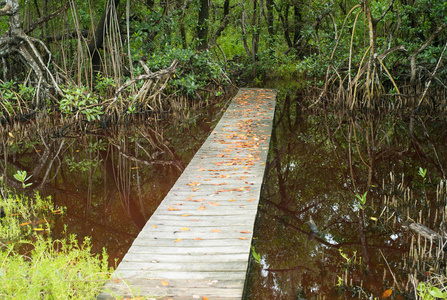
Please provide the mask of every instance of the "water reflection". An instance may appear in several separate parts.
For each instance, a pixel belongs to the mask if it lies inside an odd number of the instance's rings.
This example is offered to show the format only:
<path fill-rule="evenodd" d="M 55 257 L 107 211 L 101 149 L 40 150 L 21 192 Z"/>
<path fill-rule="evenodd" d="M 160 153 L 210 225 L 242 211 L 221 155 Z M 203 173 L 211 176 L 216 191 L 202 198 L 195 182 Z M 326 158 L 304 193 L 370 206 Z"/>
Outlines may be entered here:
<path fill-rule="evenodd" d="M 286 98 L 279 104 L 266 178 L 257 226 L 257 237 L 254 241 L 255 251 L 262 256 L 261 263 L 252 262 L 246 292 L 246 299 L 316 299 L 381 297 L 385 290 L 392 288 L 395 299 L 409 295 L 412 287 L 409 274 L 413 272 L 412 258 L 408 254 L 414 235 L 406 227 L 406 222 L 419 222 L 436 231 L 444 216 L 445 198 L 436 189 L 438 183 L 445 179 L 446 159 L 446 132 L 445 120 L 414 115 L 385 115 L 353 114 L 320 110 L 311 112 L 301 107 L 299 101 Z M 419 168 L 428 169 L 425 181 L 418 173 Z M 359 200 L 367 192 L 365 205 Z"/>
<path fill-rule="evenodd" d="M 0 161 L 0 166 L 5 182 L 19 192 L 31 194 L 38 190 L 45 196 L 51 196 L 55 204 L 67 208 L 65 217 L 57 219 L 51 233 L 55 238 L 64 238 L 67 233 L 74 233 L 81 239 L 86 236 L 91 236 L 94 252 L 101 253 L 103 247 L 107 249 L 112 264 L 123 257 L 132 242 L 167 193 L 191 158 L 206 138 L 217 120 L 221 107 L 204 111 L 194 111 L 194 117 L 184 121 L 146 122 L 103 128 L 90 127 L 85 133 L 72 126 L 64 127 L 63 135 L 47 123 L 19 124 L 2 128 L 3 146 L 0 154 L 4 159 Z M 32 175 L 30 187 L 23 189 L 20 183 L 14 179 L 13 174 L 18 170 L 23 170 Z"/>

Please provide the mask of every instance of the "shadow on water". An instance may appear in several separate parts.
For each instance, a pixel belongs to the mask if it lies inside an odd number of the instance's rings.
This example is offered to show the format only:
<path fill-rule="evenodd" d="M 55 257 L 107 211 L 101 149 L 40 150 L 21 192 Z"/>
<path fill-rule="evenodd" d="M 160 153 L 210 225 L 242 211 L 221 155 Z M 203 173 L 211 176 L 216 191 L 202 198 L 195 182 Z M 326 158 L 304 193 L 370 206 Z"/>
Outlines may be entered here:
<path fill-rule="evenodd" d="M 67 234 L 76 234 L 80 240 L 87 236 L 91 237 L 94 252 L 101 253 L 103 248 L 107 249 L 110 265 L 115 266 L 115 259 L 120 261 L 135 238 L 177 179 L 185 167 L 206 138 L 224 110 L 223 102 L 191 113 L 191 117 L 183 120 L 168 120 L 155 122 L 149 121 L 106 128 L 92 127 L 83 132 L 72 126 L 65 129 L 63 136 L 49 122 L 16 124 L 8 128 L 2 128 L 2 146 L 0 166 L 4 181 L 18 192 L 31 194 L 38 190 L 43 196 L 51 196 L 56 207 L 66 207 L 66 212 L 63 216 L 51 221 L 51 234 L 56 238 L 65 238 Z M 26 171 L 32 176 L 30 180 L 31 186 L 25 189 L 12 176 L 18 170 Z"/>
<path fill-rule="evenodd" d="M 446 192 L 447 150 L 446 119 L 441 117 L 398 113 L 379 115 L 331 111 L 323 109 L 308 109 L 303 100 L 304 93 L 293 99 L 287 95 L 278 101 L 273 135 L 253 245 L 259 261 L 251 260 L 245 295 L 245 299 L 317 299 L 382 297 L 385 291 L 392 289 L 394 300 L 415 296 L 414 291 L 417 280 L 424 280 L 430 272 L 445 273 L 444 256 L 442 251 L 409 229 L 408 224 L 417 222 L 438 232 L 446 212 Z M 361 201 L 366 192 L 366 202 Z"/>

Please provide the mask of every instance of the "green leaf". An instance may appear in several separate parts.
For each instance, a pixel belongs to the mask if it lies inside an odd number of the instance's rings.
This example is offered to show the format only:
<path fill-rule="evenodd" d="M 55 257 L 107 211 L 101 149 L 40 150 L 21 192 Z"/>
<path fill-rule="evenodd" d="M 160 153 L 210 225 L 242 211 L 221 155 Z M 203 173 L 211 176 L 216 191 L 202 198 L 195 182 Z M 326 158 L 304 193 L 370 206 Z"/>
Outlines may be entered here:
<path fill-rule="evenodd" d="M 439 298 L 441 298 L 445 299 L 446 295 L 438 288 L 436 287 L 432 287 L 429 292 L 432 296 Z"/>

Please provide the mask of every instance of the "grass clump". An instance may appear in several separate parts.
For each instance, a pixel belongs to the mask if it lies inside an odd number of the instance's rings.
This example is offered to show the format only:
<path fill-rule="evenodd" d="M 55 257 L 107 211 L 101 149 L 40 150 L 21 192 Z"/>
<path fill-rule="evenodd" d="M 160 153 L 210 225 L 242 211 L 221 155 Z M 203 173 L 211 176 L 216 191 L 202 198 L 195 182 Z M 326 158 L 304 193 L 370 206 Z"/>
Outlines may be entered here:
<path fill-rule="evenodd" d="M 92 255 L 90 242 L 87 238 L 82 244 L 78 243 L 74 235 L 67 240 L 52 240 L 48 238 L 39 237 L 35 242 L 23 241 L 3 246 L 0 252 L 0 279 L 2 283 L 0 287 L 0 299 L 94 299 L 110 275 L 107 259 L 108 257 L 104 249 L 102 256 Z M 30 245 L 33 249 L 29 255 L 19 253 Z"/>
<path fill-rule="evenodd" d="M 106 281 L 110 278 L 111 272 L 108 267 L 108 255 L 104 249 L 101 255 L 91 253 L 91 239 L 87 238 L 82 242 L 78 242 L 74 234 L 63 240 L 53 240 L 49 235 L 52 223 L 56 217 L 64 212 L 64 208 L 57 208 L 49 197 L 44 198 L 37 193 L 32 197 L 16 194 L 4 185 L 0 185 L 0 299 L 59 299 L 94 299 Z"/>

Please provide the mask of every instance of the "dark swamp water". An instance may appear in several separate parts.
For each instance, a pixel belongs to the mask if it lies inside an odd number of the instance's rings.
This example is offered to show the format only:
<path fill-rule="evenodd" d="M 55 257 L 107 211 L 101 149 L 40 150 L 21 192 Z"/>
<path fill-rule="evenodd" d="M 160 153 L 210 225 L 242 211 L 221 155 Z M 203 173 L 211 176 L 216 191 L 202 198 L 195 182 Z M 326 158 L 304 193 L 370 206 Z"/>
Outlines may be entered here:
<path fill-rule="evenodd" d="M 245 299 L 342 299 L 380 297 L 390 288 L 393 292 L 390 299 L 412 298 L 415 280 L 425 279 L 429 272 L 445 272 L 444 260 L 432 258 L 441 253 L 407 227 L 409 223 L 418 222 L 438 232 L 446 214 L 447 124 L 444 118 L 414 113 L 365 114 L 310 108 L 301 100 L 304 96 L 280 92 L 261 202 L 255 231 L 254 252 L 246 285 Z M 100 253 L 104 246 L 110 256 L 111 266 L 122 258 L 139 232 L 218 120 L 223 106 L 217 106 L 182 122 L 160 122 L 155 131 L 150 124 L 141 123 L 105 129 L 91 127 L 85 135 L 69 127 L 61 137 L 41 126 L 23 125 L 3 132 L 1 170 L 8 183 L 21 191 L 20 186 L 11 179 L 16 170 L 25 170 L 32 175 L 32 185 L 24 193 L 31 193 L 38 188 L 43 195 L 51 195 L 56 205 L 67 207 L 65 215 L 52 221 L 51 236 L 64 238 L 65 232 L 77 234 L 80 239 L 90 235 L 94 251 Z M 362 206 L 356 196 L 366 193 L 366 201 Z M 420 175 L 420 168 L 427 171 L 425 178 Z"/>

